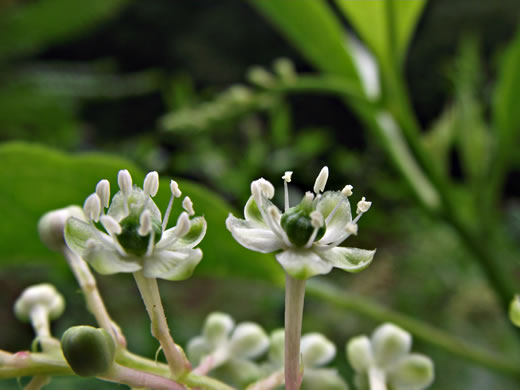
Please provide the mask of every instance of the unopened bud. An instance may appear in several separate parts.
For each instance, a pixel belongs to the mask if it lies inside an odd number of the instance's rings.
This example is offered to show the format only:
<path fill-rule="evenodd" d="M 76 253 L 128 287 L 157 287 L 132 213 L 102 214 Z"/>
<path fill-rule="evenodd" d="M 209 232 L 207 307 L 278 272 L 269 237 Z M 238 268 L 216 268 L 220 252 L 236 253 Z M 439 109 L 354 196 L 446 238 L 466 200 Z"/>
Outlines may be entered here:
<path fill-rule="evenodd" d="M 230 341 L 230 350 L 232 355 L 246 358 L 254 358 L 265 352 L 269 346 L 269 338 L 261 327 L 254 323 L 246 322 L 238 325 L 232 335 Z"/>
<path fill-rule="evenodd" d="M 218 312 L 214 312 L 209 315 L 206 320 L 204 325 L 203 332 L 204 337 L 212 346 L 216 346 L 226 341 L 235 324 L 231 316 L 227 314 Z"/>
<path fill-rule="evenodd" d="M 333 343 L 321 334 L 316 333 L 305 334 L 301 339 L 301 346 L 302 360 L 305 367 L 318 367 L 326 364 L 333 359 L 336 354 L 336 348 Z"/>
<path fill-rule="evenodd" d="M 47 314 L 50 319 L 56 319 L 63 313 L 65 306 L 65 302 L 63 297 L 56 289 L 53 285 L 46 283 L 31 286 L 25 289 L 15 303 L 14 309 L 16 317 L 21 321 L 26 322 L 30 320 L 31 312 L 38 306 L 44 308 Z"/>
<path fill-rule="evenodd" d="M 372 346 L 376 363 L 378 366 L 383 368 L 395 363 L 410 351 L 412 341 L 411 336 L 409 333 L 393 324 L 386 323 L 376 329 L 372 336 Z"/>
<path fill-rule="evenodd" d="M 82 209 L 78 206 L 70 206 L 68 207 L 48 212 L 41 217 L 38 223 L 38 230 L 41 241 L 50 249 L 56 251 L 60 251 L 64 248 L 65 242 L 64 236 L 65 222 L 71 217 L 75 217 L 81 220 L 86 219 Z"/>

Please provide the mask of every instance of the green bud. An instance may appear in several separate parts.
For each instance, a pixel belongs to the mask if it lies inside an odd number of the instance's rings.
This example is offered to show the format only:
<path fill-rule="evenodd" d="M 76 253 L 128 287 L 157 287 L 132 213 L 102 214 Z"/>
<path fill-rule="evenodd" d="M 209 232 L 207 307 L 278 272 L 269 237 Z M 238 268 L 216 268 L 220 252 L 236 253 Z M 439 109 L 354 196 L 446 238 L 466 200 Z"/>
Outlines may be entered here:
<path fill-rule="evenodd" d="M 520 296 L 516 294 L 510 304 L 509 311 L 509 315 L 511 320 L 515 326 L 520 327 Z"/>
<path fill-rule="evenodd" d="M 418 354 L 410 354 L 410 355 L 401 360 L 393 367 L 389 373 L 388 379 L 393 388 L 398 389 L 414 389 L 419 390 L 427 388 L 433 381 L 434 377 L 434 369 L 433 362 L 428 357 Z"/>
<path fill-rule="evenodd" d="M 346 347 L 346 353 L 349 361 L 355 371 L 360 372 L 364 372 L 368 371 L 373 364 L 373 358 L 371 342 L 366 335 L 351 338 Z"/>
<path fill-rule="evenodd" d="M 149 235 L 141 236 L 138 231 L 140 227 L 140 220 L 139 215 L 131 214 L 119 222 L 123 231 L 117 236 L 120 244 L 127 252 L 140 256 L 145 254 L 148 248 L 150 237 Z M 161 222 L 152 216 L 152 228 L 155 233 L 155 244 L 159 241 L 162 235 L 162 231 Z"/>
<path fill-rule="evenodd" d="M 206 320 L 204 325 L 203 332 L 204 337 L 212 346 L 217 346 L 225 342 L 234 326 L 234 322 L 230 315 L 224 313 L 214 312 L 209 315 Z"/>
<path fill-rule="evenodd" d="M 115 353 L 115 343 L 109 334 L 103 329 L 99 329 L 89 326 L 77 326 L 69 328 L 63 335 L 61 342 L 63 354 L 72 369 L 77 375 L 86 377 L 102 375 L 110 369 L 114 361 Z"/>
<path fill-rule="evenodd" d="M 348 390 L 349 388 L 347 384 L 341 377 L 335 369 L 305 369 L 303 379 L 301 390 Z"/>
<path fill-rule="evenodd" d="M 395 363 L 409 352 L 411 348 L 412 339 L 410 334 L 404 330 L 390 323 L 385 323 L 376 329 L 372 337 L 372 346 L 376 363 L 381 368 L 387 367 Z"/>
<path fill-rule="evenodd" d="M 238 325 L 232 335 L 230 341 L 230 351 L 233 357 L 235 356 L 247 359 L 257 357 L 266 351 L 269 346 L 269 338 L 260 326 L 251 322 L 245 322 Z"/>
<path fill-rule="evenodd" d="M 301 339 L 301 350 L 302 360 L 305 367 L 316 367 L 324 365 L 333 359 L 336 354 L 336 348 L 333 343 L 321 334 L 316 333 L 305 334 Z"/>
<path fill-rule="evenodd" d="M 270 333 L 270 343 L 268 355 L 269 356 L 269 360 L 283 367 L 284 357 L 284 349 L 285 331 L 282 327 L 281 329 L 277 329 Z"/>
<path fill-rule="evenodd" d="M 291 243 L 299 247 L 305 246 L 310 238 L 314 230 L 311 220 L 310 215 L 313 210 L 312 202 L 306 195 L 300 204 L 287 210 L 282 216 L 281 221 L 281 226 L 285 231 Z M 314 241 L 321 239 L 325 233 L 326 229 L 325 225 L 318 229 L 318 232 Z"/>

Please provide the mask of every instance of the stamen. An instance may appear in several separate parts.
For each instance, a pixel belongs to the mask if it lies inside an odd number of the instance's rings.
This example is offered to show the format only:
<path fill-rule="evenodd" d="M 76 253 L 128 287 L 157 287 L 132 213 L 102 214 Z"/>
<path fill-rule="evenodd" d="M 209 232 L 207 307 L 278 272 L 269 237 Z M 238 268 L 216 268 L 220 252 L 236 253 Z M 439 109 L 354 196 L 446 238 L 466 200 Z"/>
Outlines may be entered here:
<path fill-rule="evenodd" d="M 257 186 L 258 188 L 256 191 L 260 190 L 263 196 L 264 196 L 268 199 L 272 199 L 274 197 L 275 189 L 274 191 L 274 186 L 267 180 L 263 178 L 260 178 L 260 179 L 253 181 L 251 187 L 253 193 L 254 191 L 253 187 Z"/>
<path fill-rule="evenodd" d="M 319 230 L 323 225 L 324 221 L 323 216 L 319 211 L 315 210 L 310 214 L 311 222 L 311 223 L 314 228 L 314 229 L 305 246 L 307 249 L 311 247 L 315 240 Z"/>
<path fill-rule="evenodd" d="M 328 179 L 329 171 L 327 166 L 323 167 L 318 176 L 315 182 L 314 187 L 314 192 L 319 195 L 319 192 L 323 192 L 326 185 L 326 183 Z"/>
<path fill-rule="evenodd" d="M 147 250 L 145 254 L 146 257 L 150 257 L 154 249 L 155 245 L 155 231 L 152 229 L 149 240 Z"/>
<path fill-rule="evenodd" d="M 86 218 L 90 221 L 98 222 L 100 217 L 101 209 L 101 201 L 99 197 L 95 192 L 86 199 L 83 207 Z"/>
<path fill-rule="evenodd" d="M 120 170 L 118 174 L 118 184 L 123 195 L 124 201 L 124 210 L 126 215 L 130 214 L 129 213 L 128 202 L 128 196 L 130 195 L 132 188 L 132 179 L 130 174 L 128 170 Z"/>
<path fill-rule="evenodd" d="M 186 212 L 182 212 L 179 217 L 177 221 L 175 233 L 178 237 L 182 237 L 189 232 L 191 225 L 188 214 Z"/>
<path fill-rule="evenodd" d="M 264 217 L 264 219 L 275 233 L 280 237 L 281 237 L 286 246 L 291 246 L 289 239 L 286 233 L 281 226 L 280 222 L 281 218 L 280 212 L 276 206 L 272 205 L 272 206 L 268 207 L 267 212 L 268 210 L 269 219 Z"/>
<path fill-rule="evenodd" d="M 112 217 L 107 215 L 103 215 L 100 219 L 102 224 L 105 228 L 106 230 L 111 236 L 121 234 L 122 230 L 121 225 Z"/>
<path fill-rule="evenodd" d="M 365 197 L 362 197 L 361 202 L 360 200 L 357 204 L 357 209 L 356 213 L 359 214 L 367 212 L 370 209 L 372 202 L 366 201 Z"/>
<path fill-rule="evenodd" d="M 291 171 L 286 171 L 284 175 L 282 178 L 284 181 L 284 190 L 285 210 L 286 213 L 290 206 L 289 204 L 289 200 L 288 183 L 291 182 L 293 172 Z"/>
<path fill-rule="evenodd" d="M 153 171 L 154 172 L 149 172 L 146 176 L 144 180 L 143 188 L 146 195 L 153 197 L 157 194 L 159 186 L 159 176 L 157 172 Z"/>
<path fill-rule="evenodd" d="M 96 191 L 95 191 L 99 197 L 103 208 L 107 208 L 109 206 L 110 190 L 110 184 L 108 180 L 104 179 L 100 181 L 99 181 L 97 185 L 96 186 Z"/>
<path fill-rule="evenodd" d="M 171 192 L 172 194 L 169 201 L 164 217 L 162 223 L 162 231 L 164 232 L 167 226 L 170 214 L 172 209 L 174 198 L 176 198 L 180 197 L 182 193 L 180 190 L 177 182 L 173 180 L 171 180 L 170 185 Z"/>
<path fill-rule="evenodd" d="M 191 200 L 187 195 L 182 202 L 183 209 L 187 211 L 190 216 L 192 216 L 196 213 L 195 212 L 193 208 L 193 204 Z"/>
<path fill-rule="evenodd" d="M 152 225 L 151 214 L 149 210 L 146 210 L 141 214 L 140 219 L 140 226 L 138 230 L 138 234 L 144 237 L 145 236 L 149 234 L 152 230 Z"/>
<path fill-rule="evenodd" d="M 347 224 L 346 229 L 347 232 L 352 235 L 357 235 L 358 231 L 358 225 L 355 223 L 351 222 Z"/>
<path fill-rule="evenodd" d="M 351 185 L 346 185 L 342 190 L 341 192 L 343 195 L 348 197 L 352 195 L 353 193 L 353 186 Z"/>

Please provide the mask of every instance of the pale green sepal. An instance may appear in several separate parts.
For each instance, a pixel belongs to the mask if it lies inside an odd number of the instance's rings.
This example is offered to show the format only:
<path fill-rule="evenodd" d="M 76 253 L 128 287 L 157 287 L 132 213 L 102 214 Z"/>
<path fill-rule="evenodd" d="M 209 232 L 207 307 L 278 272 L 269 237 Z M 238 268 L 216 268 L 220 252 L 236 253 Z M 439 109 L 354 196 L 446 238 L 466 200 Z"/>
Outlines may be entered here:
<path fill-rule="evenodd" d="M 360 373 L 368 371 L 370 367 L 374 364 L 374 360 L 371 343 L 368 337 L 363 335 L 352 338 L 346 345 L 346 352 L 349 362 L 356 372 Z"/>
<path fill-rule="evenodd" d="M 340 204 L 333 217 L 326 225 L 326 231 L 323 237 L 319 241 L 320 244 L 327 244 L 338 241 L 343 236 L 347 237 L 346 233 L 345 226 L 352 221 L 351 210 L 348 197 L 336 191 L 327 191 L 321 196 L 316 205 L 316 209 L 322 214 L 325 220 L 338 204 Z"/>
<path fill-rule="evenodd" d="M 416 354 L 411 354 L 400 360 L 388 373 L 388 381 L 393 390 L 421 390 L 427 388 L 434 381 L 434 368 L 432 360 L 424 355 Z"/>
<path fill-rule="evenodd" d="M 202 258 L 202 251 L 198 248 L 196 249 L 187 249 L 174 251 L 162 250 L 155 251 L 152 257 L 148 258 L 145 262 L 143 268 L 143 273 L 145 277 L 154 278 L 159 278 L 169 280 L 184 280 L 190 277 Z"/>
<path fill-rule="evenodd" d="M 330 272 L 332 268 L 332 264 L 323 260 L 320 256 L 313 252 L 305 249 L 293 248 L 295 249 L 288 249 L 280 253 L 276 254 L 276 258 L 288 274 L 293 277 L 299 279 L 307 279 L 315 275 L 322 274 L 326 274 Z"/>
<path fill-rule="evenodd" d="M 347 390 L 350 388 L 345 381 L 340 376 L 336 369 L 329 369 L 323 368 L 321 369 L 309 369 L 305 370 L 302 383 L 301 390 Z"/>
<path fill-rule="evenodd" d="M 241 245 L 251 250 L 263 253 L 270 253 L 282 249 L 283 244 L 279 237 L 272 231 L 267 228 L 264 228 L 253 222 L 239 219 L 230 214 L 226 220 L 226 226 L 233 236 Z"/>
<path fill-rule="evenodd" d="M 99 274 L 108 275 L 118 273 L 132 273 L 143 269 L 136 257 L 131 257 L 125 258 L 120 256 L 116 250 L 103 245 L 95 245 L 87 249 L 83 257 Z"/>
<path fill-rule="evenodd" d="M 267 229 L 267 225 L 264 220 L 257 204 L 253 197 L 254 196 L 250 196 L 244 208 L 244 212 L 245 220 L 248 221 L 253 222 L 266 227 Z"/>
<path fill-rule="evenodd" d="M 378 367 L 385 368 L 390 366 L 396 363 L 410 352 L 412 341 L 411 335 L 409 333 L 393 324 L 389 323 L 385 323 L 374 331 L 372 338 L 372 345 L 375 361 Z"/>
<path fill-rule="evenodd" d="M 336 267 L 348 272 L 358 272 L 368 267 L 372 261 L 376 250 L 368 250 L 356 248 L 340 247 L 336 247 L 326 250 L 316 250 L 316 252 L 324 261 L 328 262 L 331 266 Z"/>
<path fill-rule="evenodd" d="M 64 235 L 66 244 L 69 248 L 83 257 L 87 249 L 87 241 L 90 239 L 94 239 L 97 243 L 99 241 L 96 235 L 95 228 L 91 225 L 75 217 L 70 217 L 67 221 L 65 225 Z"/>

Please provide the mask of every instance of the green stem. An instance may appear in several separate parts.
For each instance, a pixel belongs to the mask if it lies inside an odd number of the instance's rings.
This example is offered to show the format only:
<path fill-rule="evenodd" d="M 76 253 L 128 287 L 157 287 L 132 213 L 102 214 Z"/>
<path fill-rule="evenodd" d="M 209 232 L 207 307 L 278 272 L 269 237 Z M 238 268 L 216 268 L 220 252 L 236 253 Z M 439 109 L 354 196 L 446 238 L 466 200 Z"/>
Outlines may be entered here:
<path fill-rule="evenodd" d="M 186 390 L 186 387 L 178 383 L 164 377 L 146 372 L 123 366 L 115 363 L 107 373 L 98 378 L 111 382 L 120 383 L 139 388 L 148 388 L 154 390 Z"/>
<path fill-rule="evenodd" d="M 208 390 L 234 390 L 233 388 L 213 378 L 206 376 L 198 375 L 190 373 L 184 378 L 182 382 L 191 387 L 196 387 Z"/>
<path fill-rule="evenodd" d="M 327 301 L 341 308 L 353 311 L 379 322 L 390 321 L 410 331 L 414 336 L 462 359 L 501 373 L 520 378 L 520 363 L 511 358 L 495 356 L 480 348 L 472 345 L 436 328 L 414 318 L 388 309 L 364 298 L 349 294 L 326 282 L 318 280 L 312 280 L 308 282 L 307 289 L 308 294 Z"/>
<path fill-rule="evenodd" d="M 24 390 L 39 390 L 44 386 L 50 383 L 50 377 L 48 376 L 34 376 L 31 380 L 24 388 Z"/>
<path fill-rule="evenodd" d="M 64 359 L 58 359 L 50 356 L 44 353 L 31 353 L 24 351 L 12 354 L 4 351 L 0 351 L 0 379 L 14 378 L 24 376 L 31 376 L 46 375 L 50 376 L 73 375 L 72 371 Z"/>
<path fill-rule="evenodd" d="M 185 373 L 191 369 L 190 365 L 181 349 L 176 345 L 170 333 L 163 307 L 156 278 L 146 278 L 141 270 L 133 274 L 147 311 L 151 322 L 151 330 L 152 334 L 159 342 L 162 348 L 172 374 L 175 378 L 181 378 Z"/>
<path fill-rule="evenodd" d="M 298 390 L 301 382 L 300 367 L 300 343 L 305 291 L 305 280 L 296 279 L 286 273 L 285 282 L 285 353 L 284 358 L 285 380 L 286 390 Z"/>

